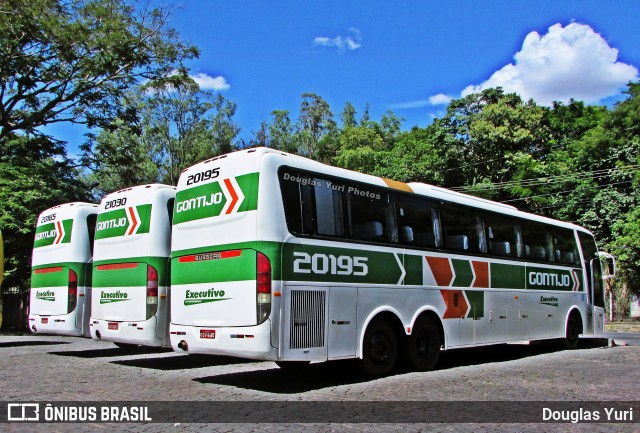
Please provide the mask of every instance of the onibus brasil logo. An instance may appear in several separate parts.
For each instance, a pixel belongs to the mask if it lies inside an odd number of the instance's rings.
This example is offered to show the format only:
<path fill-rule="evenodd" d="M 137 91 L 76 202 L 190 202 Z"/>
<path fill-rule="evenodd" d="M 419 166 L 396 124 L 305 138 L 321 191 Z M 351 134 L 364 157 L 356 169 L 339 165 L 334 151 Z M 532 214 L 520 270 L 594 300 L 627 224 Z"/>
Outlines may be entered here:
<path fill-rule="evenodd" d="M 51 302 L 55 301 L 55 294 L 52 290 L 48 290 L 46 291 L 36 291 L 36 299 L 45 301 L 49 301 Z"/>
<path fill-rule="evenodd" d="M 186 292 L 184 304 L 186 306 L 190 306 L 194 305 L 214 302 L 227 300 L 232 298 L 225 298 L 225 290 L 220 290 L 211 289 L 204 291 L 195 291 L 187 290 Z"/>

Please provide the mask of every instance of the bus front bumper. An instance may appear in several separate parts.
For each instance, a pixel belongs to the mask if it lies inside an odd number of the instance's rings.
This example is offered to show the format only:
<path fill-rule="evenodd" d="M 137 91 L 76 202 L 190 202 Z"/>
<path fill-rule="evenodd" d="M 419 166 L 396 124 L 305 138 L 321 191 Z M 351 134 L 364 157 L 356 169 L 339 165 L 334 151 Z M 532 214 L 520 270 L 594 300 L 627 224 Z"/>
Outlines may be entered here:
<path fill-rule="evenodd" d="M 186 326 L 170 323 L 170 339 L 173 350 L 180 353 L 221 355 L 238 357 L 250 359 L 275 361 L 277 357 L 277 351 L 271 344 L 271 322 L 268 320 L 260 325 L 247 327 Z"/>

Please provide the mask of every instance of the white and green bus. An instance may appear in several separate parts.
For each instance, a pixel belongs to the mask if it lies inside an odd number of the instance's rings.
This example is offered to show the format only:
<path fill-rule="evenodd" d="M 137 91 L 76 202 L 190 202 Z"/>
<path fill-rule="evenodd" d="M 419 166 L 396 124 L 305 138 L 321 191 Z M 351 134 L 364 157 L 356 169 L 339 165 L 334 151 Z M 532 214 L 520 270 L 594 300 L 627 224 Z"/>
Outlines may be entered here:
<path fill-rule="evenodd" d="M 172 215 L 175 187 L 166 185 L 152 184 L 129 188 L 106 195 L 100 203 L 96 229 L 93 269 L 93 290 L 91 324 L 91 335 L 93 339 L 111 341 L 122 347 L 142 345 L 147 346 L 168 346 L 169 302 L 169 265 Z"/>
<path fill-rule="evenodd" d="M 602 271 L 593 235 L 582 227 L 522 212 L 509 206 L 420 183 L 402 183 L 329 166 L 308 159 L 260 147 L 209 159 L 184 171 L 179 180 L 175 204 L 172 250 L 171 344 L 175 351 L 229 355 L 276 362 L 281 366 L 297 366 L 307 362 L 357 358 L 363 371 L 371 375 L 387 375 L 399 360 L 414 370 L 427 370 L 436 365 L 441 349 L 558 338 L 574 348 L 580 334 L 602 334 L 604 322 Z"/>
<path fill-rule="evenodd" d="M 33 252 L 29 312 L 29 327 L 32 332 L 79 336 L 89 336 L 90 299 L 91 295 L 91 270 L 92 252 L 97 213 L 97 205 L 79 202 L 58 205 L 45 211 L 38 216 Z"/>

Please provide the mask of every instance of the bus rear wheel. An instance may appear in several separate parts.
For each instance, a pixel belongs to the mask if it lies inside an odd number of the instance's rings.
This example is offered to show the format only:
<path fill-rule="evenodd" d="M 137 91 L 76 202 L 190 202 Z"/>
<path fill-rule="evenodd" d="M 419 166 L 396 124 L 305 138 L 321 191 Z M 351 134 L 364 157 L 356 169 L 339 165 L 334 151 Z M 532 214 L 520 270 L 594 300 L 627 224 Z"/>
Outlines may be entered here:
<path fill-rule="evenodd" d="M 387 321 L 379 319 L 374 319 L 368 326 L 364 336 L 362 359 L 359 363 L 360 372 L 366 375 L 375 377 L 387 375 L 392 371 L 396 363 L 398 355 L 398 338 L 392 327 Z"/>
<path fill-rule="evenodd" d="M 409 368 L 418 371 L 427 371 L 433 369 L 439 358 L 442 343 L 438 327 L 434 321 L 427 317 L 422 317 L 417 320 L 411 334 L 407 337 L 404 349 L 405 361 Z"/>

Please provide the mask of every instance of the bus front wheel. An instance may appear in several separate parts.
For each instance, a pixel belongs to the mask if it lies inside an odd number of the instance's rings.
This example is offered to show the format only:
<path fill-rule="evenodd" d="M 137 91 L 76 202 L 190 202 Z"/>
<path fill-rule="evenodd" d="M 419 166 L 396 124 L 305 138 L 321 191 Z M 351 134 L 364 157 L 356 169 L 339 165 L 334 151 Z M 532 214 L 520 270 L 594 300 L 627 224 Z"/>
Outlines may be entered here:
<path fill-rule="evenodd" d="M 411 369 L 418 371 L 427 371 L 433 369 L 439 358 L 442 343 L 438 327 L 434 321 L 427 317 L 422 317 L 416 321 L 413 331 L 407 338 L 404 350 L 405 358 L 406 362 Z"/>
<path fill-rule="evenodd" d="M 579 336 L 582 332 L 582 323 L 579 314 L 571 314 L 568 321 L 566 329 L 566 334 L 565 338 L 561 340 L 563 348 L 568 349 L 575 349 L 578 344 Z"/>
<path fill-rule="evenodd" d="M 375 377 L 389 374 L 395 366 L 398 355 L 398 338 L 392 327 L 387 321 L 379 319 L 374 319 L 368 326 L 364 336 L 362 359 L 359 364 L 361 372 L 366 375 Z"/>

